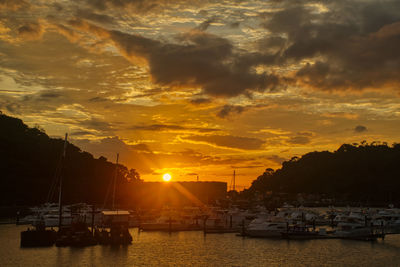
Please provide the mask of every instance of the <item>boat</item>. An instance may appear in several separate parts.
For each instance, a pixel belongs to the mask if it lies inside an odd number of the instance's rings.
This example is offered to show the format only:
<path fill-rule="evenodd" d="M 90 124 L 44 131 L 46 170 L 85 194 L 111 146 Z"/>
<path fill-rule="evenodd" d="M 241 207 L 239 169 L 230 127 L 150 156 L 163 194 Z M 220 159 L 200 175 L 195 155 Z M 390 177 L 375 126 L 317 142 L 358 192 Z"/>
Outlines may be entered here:
<path fill-rule="evenodd" d="M 51 229 L 46 229 L 44 225 L 37 225 L 34 229 L 29 228 L 25 231 L 21 231 L 20 246 L 23 247 L 36 247 L 49 246 L 53 246 L 56 240 L 57 234 L 55 230 Z"/>
<path fill-rule="evenodd" d="M 302 225 L 294 225 L 292 226 L 287 226 L 287 230 L 285 232 L 281 232 L 281 237 L 284 239 L 309 240 L 310 239 L 323 239 L 331 237 L 329 235 L 328 237 L 326 230 L 323 228 L 318 231 L 313 227 Z"/>
<path fill-rule="evenodd" d="M 170 232 L 181 231 L 187 231 L 202 230 L 204 227 L 204 218 L 203 221 L 203 225 L 199 223 L 199 217 L 190 217 L 192 218 L 183 217 L 174 211 L 172 214 L 162 214 L 160 217 L 153 221 L 144 222 L 140 224 L 139 229 L 143 231 L 166 231 Z"/>
<path fill-rule="evenodd" d="M 274 222 L 264 222 L 259 224 L 255 225 L 250 224 L 248 227 L 245 231 L 246 235 L 250 236 L 251 237 L 279 237 L 281 236 L 281 232 L 285 230 L 286 228 L 286 223 Z"/>
<path fill-rule="evenodd" d="M 287 223 L 285 219 L 281 217 L 271 216 L 268 217 L 262 216 L 253 220 L 252 220 L 244 231 L 245 235 L 247 235 L 251 237 L 265 237 L 274 238 L 281 237 L 281 232 L 285 231 L 287 228 Z"/>
<path fill-rule="evenodd" d="M 33 226 L 35 227 L 32 229 L 29 228 L 25 231 L 21 231 L 21 236 L 20 243 L 21 247 L 25 247 L 48 246 L 52 246 L 56 242 L 57 238 L 57 233 L 52 229 L 46 229 L 46 224 L 43 217 L 39 217 L 36 221 L 35 219 Z M 61 202 L 62 190 L 62 178 L 60 175 L 59 192 L 59 218 L 58 222 L 59 230 L 62 223 L 62 207 Z M 61 162 L 62 164 L 64 160 L 66 152 L 67 144 L 67 139 L 68 135 L 66 134 L 65 136 L 63 152 Z"/>
<path fill-rule="evenodd" d="M 67 226 L 62 226 L 57 233 L 57 237 L 55 245 L 59 247 L 67 246 L 76 247 L 80 247 L 96 245 L 98 242 L 96 238 L 94 237 L 93 232 L 89 231 L 88 227 L 84 221 L 79 222 L 74 222 Z"/>
<path fill-rule="evenodd" d="M 106 245 L 128 245 L 132 243 L 132 237 L 129 231 L 129 224 L 130 212 L 126 210 L 120 210 L 115 208 L 115 204 L 116 182 L 118 171 L 118 164 L 119 154 L 117 154 L 115 173 L 113 181 L 112 210 L 104 210 L 101 212 L 102 216 L 102 221 L 100 229 L 96 228 L 94 232 L 94 235 L 97 240 L 99 244 Z M 105 204 L 107 200 L 107 195 L 104 203 Z"/>
<path fill-rule="evenodd" d="M 365 224 L 357 223 L 350 223 L 348 222 L 346 223 L 343 222 L 338 224 L 337 229 L 333 234 L 333 237 L 343 239 L 361 240 L 370 241 L 377 240 L 375 239 L 382 238 L 382 240 L 385 236 L 385 233 L 383 228 L 378 228 L 371 226 L 366 226 Z"/>

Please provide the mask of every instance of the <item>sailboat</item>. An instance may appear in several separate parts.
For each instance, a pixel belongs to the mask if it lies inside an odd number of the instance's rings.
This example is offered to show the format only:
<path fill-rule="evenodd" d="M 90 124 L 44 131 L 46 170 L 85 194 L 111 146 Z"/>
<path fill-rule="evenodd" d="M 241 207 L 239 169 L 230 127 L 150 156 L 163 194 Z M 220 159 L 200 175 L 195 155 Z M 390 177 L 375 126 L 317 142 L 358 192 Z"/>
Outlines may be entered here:
<path fill-rule="evenodd" d="M 112 210 L 103 210 L 102 213 L 103 218 L 102 227 L 100 231 L 96 230 L 95 234 L 100 244 L 109 245 L 124 245 L 131 244 L 132 240 L 132 237 L 128 230 L 129 224 L 129 217 L 130 213 L 126 210 L 120 210 L 115 208 L 116 181 L 118 174 L 118 167 L 119 153 L 117 155 L 114 178 L 113 179 Z M 103 205 L 105 206 L 107 199 L 107 195 Z"/>
<path fill-rule="evenodd" d="M 21 238 L 20 243 L 21 247 L 25 247 L 48 246 L 52 246 L 56 241 L 57 237 L 57 233 L 52 229 L 46 229 L 46 224 L 43 216 L 41 216 L 35 220 L 33 226 L 35 227 L 32 229 L 29 228 L 25 231 L 21 231 Z M 62 222 L 62 205 L 61 201 L 62 197 L 62 176 L 60 176 L 59 191 L 59 204 L 58 206 L 59 210 L 58 225 L 60 229 Z M 65 137 L 62 158 L 62 163 L 64 162 L 66 153 L 67 144 L 67 140 L 68 134 L 66 134 Z"/>

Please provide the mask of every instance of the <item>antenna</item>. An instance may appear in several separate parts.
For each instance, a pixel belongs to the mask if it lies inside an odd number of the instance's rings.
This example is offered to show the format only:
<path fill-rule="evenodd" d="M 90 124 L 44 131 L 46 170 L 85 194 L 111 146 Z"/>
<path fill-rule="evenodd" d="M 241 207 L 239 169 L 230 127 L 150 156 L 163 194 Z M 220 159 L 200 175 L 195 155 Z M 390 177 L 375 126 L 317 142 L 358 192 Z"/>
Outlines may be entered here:
<path fill-rule="evenodd" d="M 199 180 L 199 176 L 197 174 L 197 183 Z"/>
<path fill-rule="evenodd" d="M 113 189 L 112 206 L 113 211 L 115 208 L 115 199 L 116 183 L 118 171 L 118 167 L 119 153 L 117 153 L 116 165 L 115 169 L 115 173 L 113 185 Z"/>

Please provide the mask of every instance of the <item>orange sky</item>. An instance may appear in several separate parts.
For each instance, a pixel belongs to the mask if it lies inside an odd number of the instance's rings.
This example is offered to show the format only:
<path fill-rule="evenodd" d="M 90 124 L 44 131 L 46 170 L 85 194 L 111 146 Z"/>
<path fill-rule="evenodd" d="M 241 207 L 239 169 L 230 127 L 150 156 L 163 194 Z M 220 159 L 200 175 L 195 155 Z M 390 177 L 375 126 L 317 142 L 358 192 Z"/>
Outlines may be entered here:
<path fill-rule="evenodd" d="M 257 1 L 111 0 L 54 1 L 50 0 L 0 0 L 0 110 L 8 115 L 19 117 L 31 126 L 40 125 L 50 136 L 61 137 L 68 131 L 73 143 L 97 156 L 104 155 L 112 162 L 120 152 L 120 162 L 137 170 L 146 181 L 161 181 L 163 173 L 170 172 L 174 180 L 213 180 L 230 182 L 235 169 L 237 174 L 237 185 L 245 188 L 267 168 L 279 168 L 284 161 L 311 151 L 335 150 L 343 143 L 385 141 L 389 143 L 398 142 L 400 107 L 399 91 L 400 53 L 400 2 L 371 0 L 337 1 Z"/>

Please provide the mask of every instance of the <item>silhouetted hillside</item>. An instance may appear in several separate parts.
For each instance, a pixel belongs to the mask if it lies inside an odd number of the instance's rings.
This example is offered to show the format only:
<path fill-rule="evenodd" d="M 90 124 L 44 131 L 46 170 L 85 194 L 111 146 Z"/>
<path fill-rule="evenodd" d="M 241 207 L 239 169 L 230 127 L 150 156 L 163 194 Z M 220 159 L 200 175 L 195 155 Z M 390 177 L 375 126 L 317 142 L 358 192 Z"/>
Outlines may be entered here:
<path fill-rule="evenodd" d="M 57 185 L 54 185 L 56 171 L 59 166 L 65 140 L 49 138 L 42 130 L 35 128 L 30 128 L 19 119 L 7 116 L 0 113 L 0 205 L 21 205 L 42 203 L 48 201 L 57 201 L 58 192 Z M 66 157 L 62 170 L 58 169 L 57 173 L 63 175 L 63 198 L 66 203 L 81 202 L 102 204 L 115 173 L 115 164 L 109 162 L 103 157 L 96 159 L 89 153 L 81 151 L 78 147 L 68 143 Z M 136 170 L 128 170 L 125 166 L 119 165 L 118 181 L 117 202 L 127 204 L 130 185 L 140 180 Z M 55 189 L 52 197 L 48 197 L 52 184 Z"/>
<path fill-rule="evenodd" d="M 337 151 L 329 152 L 328 151 L 307 153 L 300 158 L 295 157 L 288 161 L 284 162 L 281 169 L 276 170 L 268 169 L 252 183 L 248 193 L 272 191 L 291 194 L 296 193 L 324 194 L 343 199 L 361 201 L 400 201 L 400 144 L 395 144 L 390 147 L 386 143 L 376 142 L 369 144 L 364 141 L 360 144 L 343 144 Z"/>

